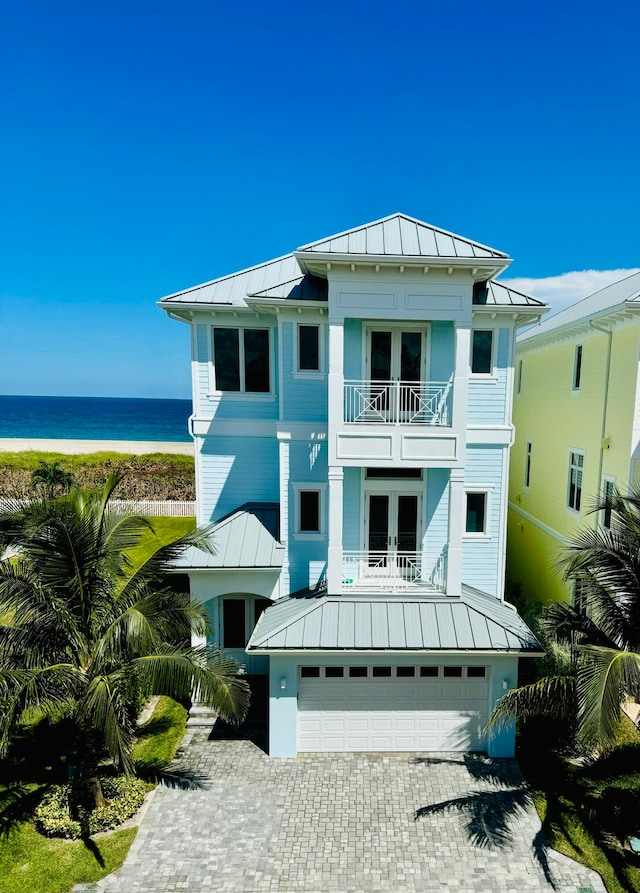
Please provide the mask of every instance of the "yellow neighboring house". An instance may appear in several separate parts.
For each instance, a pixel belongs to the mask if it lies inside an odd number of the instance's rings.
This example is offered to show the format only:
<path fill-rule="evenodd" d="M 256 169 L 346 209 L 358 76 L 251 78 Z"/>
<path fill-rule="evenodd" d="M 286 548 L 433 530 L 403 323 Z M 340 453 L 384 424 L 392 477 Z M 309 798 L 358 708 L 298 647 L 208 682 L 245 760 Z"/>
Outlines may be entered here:
<path fill-rule="evenodd" d="M 507 579 L 520 585 L 525 596 L 545 602 L 570 599 L 580 605 L 580 593 L 563 583 L 556 564 L 566 542 L 585 526 L 609 525 L 608 512 L 591 512 L 595 496 L 610 493 L 614 485 L 624 491 L 632 480 L 640 481 L 640 273 L 636 273 L 601 290 L 523 333 L 518 339 L 516 350 L 513 421 L 516 433 L 511 459 L 507 551 Z"/>

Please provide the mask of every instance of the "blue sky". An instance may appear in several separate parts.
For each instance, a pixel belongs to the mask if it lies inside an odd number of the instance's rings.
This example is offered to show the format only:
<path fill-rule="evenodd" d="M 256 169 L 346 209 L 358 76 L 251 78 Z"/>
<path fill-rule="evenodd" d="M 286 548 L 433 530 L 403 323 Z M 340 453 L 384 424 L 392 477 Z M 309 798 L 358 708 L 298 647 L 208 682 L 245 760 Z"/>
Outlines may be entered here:
<path fill-rule="evenodd" d="M 187 327 L 168 320 L 154 304 L 163 295 L 293 250 L 301 244 L 399 210 L 506 251 L 515 259 L 508 276 L 573 284 L 560 300 L 572 300 L 600 287 L 599 272 L 640 267 L 638 232 L 640 137 L 639 4 L 565 1 L 536 3 L 399 0 L 392 2 L 259 3 L 75 2 L 0 0 L 0 131 L 0 393 L 186 397 L 190 394 Z M 577 280 L 555 278 L 574 271 L 596 271 Z"/>

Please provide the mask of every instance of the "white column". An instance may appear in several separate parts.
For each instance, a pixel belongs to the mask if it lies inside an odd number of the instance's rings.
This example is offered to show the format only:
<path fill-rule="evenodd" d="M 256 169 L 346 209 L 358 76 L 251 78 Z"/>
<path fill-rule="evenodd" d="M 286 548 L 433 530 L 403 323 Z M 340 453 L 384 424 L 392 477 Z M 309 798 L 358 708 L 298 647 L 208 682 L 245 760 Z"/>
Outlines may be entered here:
<path fill-rule="evenodd" d="M 468 386 L 470 367 L 471 330 L 469 326 L 455 325 L 455 366 L 454 375 L 453 398 L 452 425 L 459 437 L 463 436 L 466 443 L 466 433 L 468 402 Z"/>
<path fill-rule="evenodd" d="M 328 378 L 328 443 L 329 447 L 328 454 L 329 464 L 335 464 L 336 454 L 337 433 L 343 427 L 344 379 L 344 324 L 342 320 L 329 322 L 329 355 Z"/>
<path fill-rule="evenodd" d="M 330 595 L 340 594 L 342 587 L 342 563 L 343 511 L 343 467 L 330 466 L 328 471 L 329 491 L 329 519 L 328 542 L 327 579 L 327 590 Z"/>
<path fill-rule="evenodd" d="M 451 596 L 457 596 L 461 595 L 462 557 L 462 542 L 465 520 L 465 507 L 464 474 L 463 469 L 452 469 L 450 473 L 449 488 L 448 548 L 447 553 L 446 582 L 446 595 Z"/>
<path fill-rule="evenodd" d="M 279 452 L 279 488 L 280 510 L 280 540 L 284 547 L 283 564 L 279 582 L 279 588 L 280 596 L 288 596 L 290 592 L 289 537 L 290 527 L 289 494 L 290 462 L 290 448 L 291 434 L 287 432 L 278 432 Z"/>

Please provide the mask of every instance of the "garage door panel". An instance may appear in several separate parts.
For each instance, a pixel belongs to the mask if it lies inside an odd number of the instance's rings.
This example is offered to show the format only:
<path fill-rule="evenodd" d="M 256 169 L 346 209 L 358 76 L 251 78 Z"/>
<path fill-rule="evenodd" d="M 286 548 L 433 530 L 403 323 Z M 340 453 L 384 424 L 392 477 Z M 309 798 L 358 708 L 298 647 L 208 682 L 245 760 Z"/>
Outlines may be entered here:
<path fill-rule="evenodd" d="M 479 749 L 483 743 L 482 730 L 488 715 L 488 685 L 486 679 L 401 678 L 381 679 L 370 676 L 365 679 L 301 679 L 299 691 L 299 751 L 325 751 L 336 752 L 460 750 Z"/>

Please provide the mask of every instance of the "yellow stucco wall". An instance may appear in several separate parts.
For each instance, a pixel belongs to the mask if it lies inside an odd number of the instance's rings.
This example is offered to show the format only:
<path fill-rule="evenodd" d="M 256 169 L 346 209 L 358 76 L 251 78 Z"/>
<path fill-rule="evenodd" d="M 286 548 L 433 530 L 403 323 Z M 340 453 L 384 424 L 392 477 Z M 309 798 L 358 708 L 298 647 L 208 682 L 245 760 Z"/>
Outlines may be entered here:
<path fill-rule="evenodd" d="M 601 475 L 611 475 L 622 490 L 629 480 L 633 422 L 636 414 L 636 394 L 638 370 L 639 327 L 635 325 L 613 331 L 605 437 L 610 439 L 610 446 L 600 452 L 609 336 L 602 332 L 587 330 L 537 349 L 525 344 L 516 351 L 516 381 L 519 361 L 523 363 L 520 393 L 515 393 L 513 418 L 516 434 L 511 459 L 509 500 L 510 504 L 507 549 L 509 578 L 520 582 L 526 595 L 546 602 L 569 594 L 551 568 L 565 540 L 570 540 L 581 526 L 594 526 L 597 518 L 588 512 L 600 487 Z M 577 513 L 567 506 L 570 450 L 584 450 L 584 459 L 581 512 Z M 580 390 L 573 390 L 575 351 L 578 344 L 583 345 Z M 525 487 L 525 460 L 527 440 L 532 444 L 530 487 Z"/>

